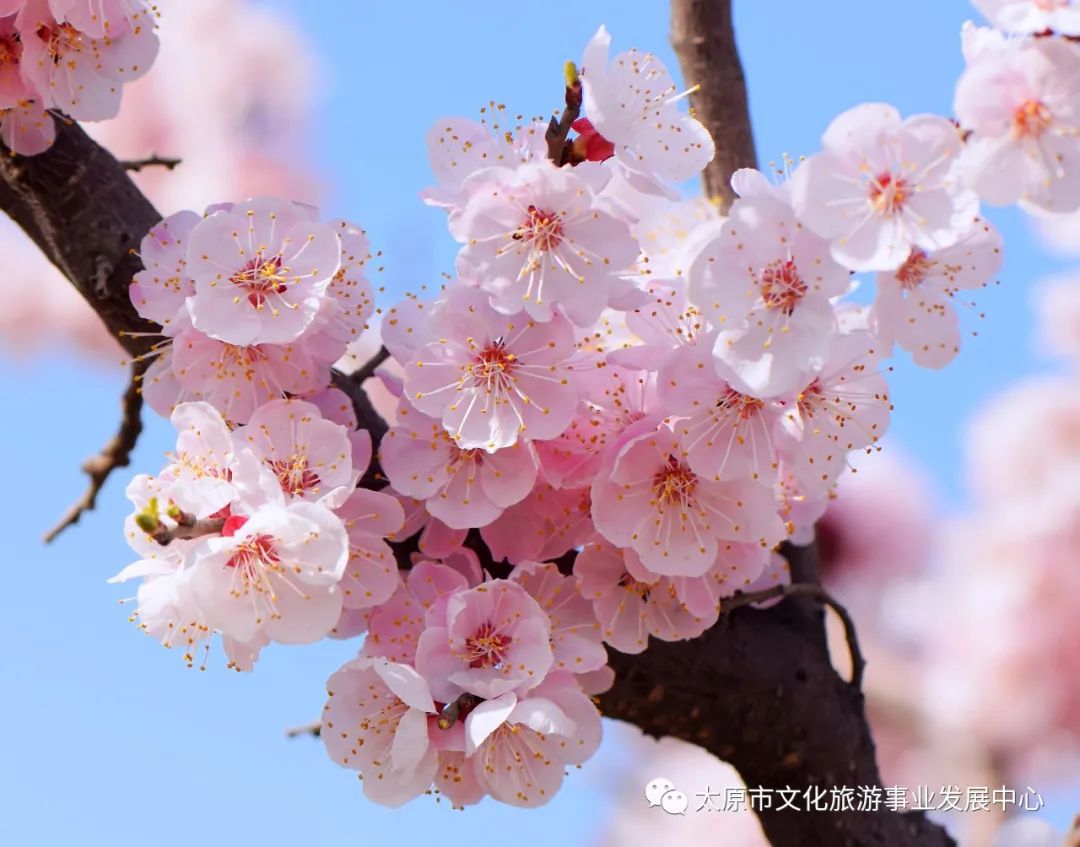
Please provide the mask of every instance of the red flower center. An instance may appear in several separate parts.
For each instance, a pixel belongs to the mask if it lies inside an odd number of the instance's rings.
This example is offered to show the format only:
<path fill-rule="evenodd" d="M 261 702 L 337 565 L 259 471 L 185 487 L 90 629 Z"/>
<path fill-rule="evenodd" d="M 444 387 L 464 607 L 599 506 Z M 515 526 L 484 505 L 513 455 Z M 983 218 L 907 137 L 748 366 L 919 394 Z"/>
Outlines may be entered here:
<path fill-rule="evenodd" d="M 563 238 L 563 226 L 560 217 L 555 213 L 540 209 L 534 205 L 529 205 L 527 209 L 527 216 L 525 222 L 513 233 L 514 240 L 524 241 L 534 248 L 544 252 L 550 251 L 559 245 Z"/>
<path fill-rule="evenodd" d="M 465 639 L 466 657 L 470 668 L 477 669 L 500 668 L 506 659 L 509 647 L 512 642 L 511 637 L 497 631 L 491 622 L 485 622 L 473 633 Z"/>
<path fill-rule="evenodd" d="M 1039 100 L 1027 100 L 1014 112 L 1012 123 L 1012 132 L 1015 138 L 1037 139 L 1049 129 L 1053 121 L 1052 112 Z"/>
<path fill-rule="evenodd" d="M 265 258 L 260 255 L 248 261 L 243 269 L 230 276 L 230 281 L 244 290 L 251 305 L 261 309 L 271 294 L 283 294 L 287 289 L 287 277 L 280 257 Z"/>
<path fill-rule="evenodd" d="M 760 275 L 760 285 L 761 295 L 766 307 L 790 315 L 806 293 L 809 288 L 802 279 L 792 259 L 774 261 L 763 269 Z"/>
<path fill-rule="evenodd" d="M 871 200 L 877 212 L 891 215 L 899 213 L 907 199 L 910 189 L 905 180 L 896 178 L 889 173 L 885 172 L 876 176 L 869 184 Z"/>

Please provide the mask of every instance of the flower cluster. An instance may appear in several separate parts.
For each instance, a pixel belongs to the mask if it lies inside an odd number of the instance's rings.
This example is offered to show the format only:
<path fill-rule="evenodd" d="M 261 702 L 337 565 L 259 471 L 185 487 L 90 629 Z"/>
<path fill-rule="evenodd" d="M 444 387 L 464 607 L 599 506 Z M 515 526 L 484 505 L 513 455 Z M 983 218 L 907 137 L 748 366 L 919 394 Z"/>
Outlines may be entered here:
<path fill-rule="evenodd" d="M 388 494 L 355 488 L 371 459 L 371 440 L 323 417 L 317 406 L 304 401 L 283 399 L 262 405 L 246 426 L 232 429 L 214 408 L 205 402 L 182 403 L 171 416 L 179 438 L 170 462 L 157 476 L 138 475 L 126 491 L 136 508 L 125 526 L 128 542 L 141 557 L 114 578 L 116 582 L 141 577 L 135 616 L 140 627 L 167 645 L 180 647 L 190 665 L 197 645 L 218 632 L 231 665 L 249 670 L 268 642 L 311 643 L 331 634 L 345 610 L 368 609 L 389 599 L 400 582 L 393 554 L 386 542 L 405 523 L 401 504 Z"/>
<path fill-rule="evenodd" d="M 188 210 L 174 214 L 155 226 L 142 241 L 141 253 L 145 268 L 137 274 L 131 289 L 132 302 L 141 316 L 161 326 L 164 340 L 157 345 L 144 382 L 144 394 L 151 407 L 167 417 L 179 402 L 206 400 L 232 423 L 246 423 L 263 403 L 285 396 L 318 396 L 328 386 L 330 365 L 344 353 L 348 343 L 362 333 L 373 310 L 371 287 L 363 268 L 370 256 L 365 233 L 344 221 L 320 222 L 313 207 L 265 198 L 255 198 L 239 204 L 218 204 L 202 216 Z"/>
<path fill-rule="evenodd" d="M 875 452 L 889 424 L 891 406 L 883 362 L 897 345 L 922 366 L 941 368 L 960 350 L 957 292 L 988 284 L 1001 265 L 1001 239 L 979 213 L 978 144 L 985 127 L 931 115 L 902 116 L 885 103 L 857 106 L 830 124 L 818 153 L 769 175 L 742 169 L 731 178 L 736 198 L 724 217 L 712 204 L 679 200 L 675 186 L 711 161 L 713 144 L 656 56 L 632 50 L 610 56 L 610 36 L 602 27 L 567 73 L 566 101 L 574 121 L 504 126 L 501 106 L 479 121 L 440 119 L 427 138 L 436 183 L 423 198 L 447 213 L 449 233 L 460 245 L 454 278 L 430 297 L 409 296 L 382 314 L 381 338 L 391 362 L 376 373 L 395 397 L 394 423 L 378 445 L 378 472 L 357 488 L 370 460 L 370 438 L 329 385 L 330 367 L 363 331 L 374 307 L 363 271 L 369 249 L 361 231 L 343 222 L 321 223 L 311 207 L 262 198 L 171 215 L 146 237 L 131 300 L 165 335 L 143 386 L 150 405 L 173 418 L 181 437 L 169 467 L 133 483 L 129 539 L 142 558 L 121 575 L 142 577 L 137 618 L 147 631 L 186 650 L 218 631 L 232 663 L 246 670 L 267 642 L 365 636 L 359 655 L 331 677 L 321 736 L 334 761 L 360 772 L 369 798 L 394 806 L 434 788 L 461 806 L 487 795 L 521 807 L 543 804 L 557 791 L 567 766 L 587 760 L 600 742 L 599 712 L 591 699 L 614 683 L 605 649 L 640 653 L 650 639 L 693 639 L 715 624 L 727 597 L 791 579 L 779 547 L 808 541 L 854 451 Z M 1005 61 L 992 36 L 967 33 L 967 52 Z M 872 306 L 849 302 L 858 273 L 877 286 Z"/>
<path fill-rule="evenodd" d="M 115 117 L 119 110 L 123 85 L 146 74 L 157 53 L 156 10 L 147 0 L 0 0 L 0 137 L 10 150 L 25 155 L 36 155 L 52 145 L 56 130 L 47 110 L 57 110 L 77 120 L 98 121 Z"/>

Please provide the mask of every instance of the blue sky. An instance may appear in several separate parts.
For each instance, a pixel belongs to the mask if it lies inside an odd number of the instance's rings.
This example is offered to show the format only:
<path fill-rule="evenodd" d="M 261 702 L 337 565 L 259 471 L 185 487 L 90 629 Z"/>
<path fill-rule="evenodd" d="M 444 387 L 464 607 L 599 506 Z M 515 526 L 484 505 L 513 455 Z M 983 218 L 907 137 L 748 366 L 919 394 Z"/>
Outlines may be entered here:
<path fill-rule="evenodd" d="M 283 740 L 283 728 L 318 716 L 325 679 L 354 649 L 348 645 L 268 649 L 256 674 L 186 671 L 177 657 L 135 631 L 116 602 L 123 593 L 104 581 L 132 558 L 122 539 L 124 472 L 106 486 L 97 509 L 51 547 L 42 546 L 39 535 L 83 488 L 79 463 L 108 437 L 115 425 L 122 373 L 85 365 L 60 352 L 37 360 L 0 360 L 0 394 L 7 398 L 2 428 L 9 478 L 0 500 L 9 537 L 0 637 L 6 648 L 0 709 L 0 843 L 16 845 L 105 844 L 138 837 L 162 846 L 227 843 L 418 843 L 435 835 L 448 842 L 511 825 L 517 844 L 589 845 L 598 829 L 620 759 L 613 749 L 570 778 L 569 787 L 541 812 L 524 813 L 490 804 L 459 814 L 424 797 L 401 815 L 364 802 L 354 776 L 331 765 L 315 742 Z M 319 54 L 323 79 L 315 151 L 331 190 L 324 209 L 360 221 L 385 255 L 384 283 L 391 292 L 416 287 L 451 269 L 454 252 L 442 214 L 420 204 L 415 195 L 429 180 L 423 134 L 443 114 L 473 115 L 491 99 L 526 114 L 541 114 L 560 104 L 563 60 L 575 58 L 599 23 L 607 23 L 618 48 L 637 46 L 653 50 L 675 68 L 667 38 L 667 3 L 600 0 L 579 4 L 477 4 L 275 0 L 308 33 Z M 763 161 L 815 151 L 821 132 L 835 114 L 863 100 L 889 100 L 903 111 L 951 113 L 952 85 L 961 68 L 958 28 L 972 13 L 962 0 L 879 4 L 858 0 L 764 3 L 736 0 L 736 21 L 747 72 L 758 150 Z M 964 421 L 996 388 L 1046 364 L 1032 354 L 1030 283 L 1058 265 L 1038 251 L 1020 214 L 990 212 L 1009 245 L 1001 285 L 979 298 L 987 314 L 955 365 L 939 374 L 898 364 L 893 383 L 897 409 L 889 441 L 929 469 L 944 507 L 959 508 L 964 500 L 961 460 Z M 171 439 L 167 423 L 152 419 L 133 459 L 136 470 L 156 470 Z"/>

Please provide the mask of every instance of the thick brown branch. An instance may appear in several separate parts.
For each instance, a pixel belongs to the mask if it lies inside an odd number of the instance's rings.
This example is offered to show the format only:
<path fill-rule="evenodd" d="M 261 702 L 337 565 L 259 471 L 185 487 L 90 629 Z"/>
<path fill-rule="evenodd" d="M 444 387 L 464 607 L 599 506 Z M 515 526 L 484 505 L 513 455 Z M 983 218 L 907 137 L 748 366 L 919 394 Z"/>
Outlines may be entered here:
<path fill-rule="evenodd" d="M 140 318 L 132 306 L 127 292 L 132 277 L 142 266 L 135 251 L 146 232 L 162 217 L 132 182 L 125 169 L 110 153 L 90 139 L 78 124 L 57 119 L 57 140 L 47 152 L 33 157 L 12 156 L 5 150 L 0 153 L 0 207 L 25 231 L 77 289 L 130 354 L 139 356 L 148 350 L 158 327 Z"/>
<path fill-rule="evenodd" d="M 853 619 L 843 605 L 830 595 L 818 583 L 783 584 L 753 592 L 739 593 L 721 602 L 721 615 L 726 616 L 736 609 L 759 604 L 778 598 L 798 596 L 811 597 L 832 609 L 840 619 L 845 631 L 845 636 L 852 668 L 851 684 L 856 688 L 861 688 L 865 667 L 865 660 L 861 652 Z"/>
<path fill-rule="evenodd" d="M 787 789 L 881 786 L 872 737 L 865 718 L 863 696 L 857 687 L 842 680 L 832 668 L 824 633 L 822 599 L 815 589 L 816 567 L 814 548 L 786 548 L 796 582 L 811 587 L 795 589 L 783 602 L 763 611 L 742 604 L 697 640 L 682 642 L 653 641 L 643 654 L 632 656 L 610 651 L 610 662 L 616 673 L 614 687 L 599 699 L 604 716 L 629 721 L 656 738 L 669 735 L 699 745 L 736 767 L 748 786 Z M 837 813 L 833 812 L 760 811 L 758 815 L 769 839 L 776 847 L 840 847 L 844 845 L 881 845 L 885 847 L 943 847 L 952 843 L 943 830 L 916 813 L 902 815 L 886 811 Z M 723 844 L 723 832 L 718 828 L 716 844 Z M 768 600 L 777 590 L 759 596 Z"/>
<path fill-rule="evenodd" d="M 121 163 L 126 170 L 133 172 L 137 172 L 150 167 L 162 167 L 170 171 L 174 170 L 180 164 L 182 160 L 177 158 L 167 158 L 153 155 L 147 158 L 136 160 L 124 160 Z"/>
<path fill-rule="evenodd" d="M 130 464 L 130 455 L 142 430 L 141 412 L 143 403 L 140 382 L 145 367 L 141 359 L 133 363 L 128 386 L 121 400 L 121 423 L 117 433 L 99 453 L 83 463 L 83 469 L 91 480 L 85 493 L 73 505 L 54 528 L 45 534 L 44 539 L 49 544 L 66 528 L 78 522 L 84 512 L 94 508 L 97 496 L 112 471 Z"/>
<path fill-rule="evenodd" d="M 701 86 L 689 99 L 697 117 L 711 133 L 716 145 L 716 155 L 703 174 L 705 193 L 725 212 L 734 197 L 729 181 L 733 172 L 740 168 L 755 166 L 756 158 L 744 75 L 735 40 L 730 0 L 672 0 L 671 42 L 679 59 L 685 84 Z"/>
<path fill-rule="evenodd" d="M 362 366 L 348 375 L 350 380 L 357 385 L 361 385 L 368 379 L 374 376 L 377 368 L 390 358 L 390 353 L 384 345 Z"/>

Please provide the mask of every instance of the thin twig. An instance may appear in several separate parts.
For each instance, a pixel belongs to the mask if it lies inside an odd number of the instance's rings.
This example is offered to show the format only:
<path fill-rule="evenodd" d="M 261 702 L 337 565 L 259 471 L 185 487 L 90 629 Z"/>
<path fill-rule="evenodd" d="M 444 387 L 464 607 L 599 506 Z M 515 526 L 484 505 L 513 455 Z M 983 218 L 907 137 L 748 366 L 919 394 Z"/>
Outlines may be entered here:
<path fill-rule="evenodd" d="M 819 585 L 811 583 L 794 583 L 792 584 L 780 585 L 754 592 L 739 593 L 721 602 L 721 614 L 726 615 L 739 608 L 768 601 L 773 599 L 797 596 L 808 596 L 831 608 L 840 619 L 843 625 L 852 668 L 850 683 L 855 689 L 861 689 L 865 668 L 865 661 L 860 648 L 854 621 L 845 607 L 829 594 Z"/>
<path fill-rule="evenodd" d="M 126 170 L 133 172 L 137 172 L 150 167 L 163 167 L 170 171 L 174 170 L 180 164 L 182 160 L 177 158 L 168 158 L 155 155 L 146 158 L 137 160 L 122 160 L 121 163 Z"/>
<path fill-rule="evenodd" d="M 575 68 L 571 73 L 572 65 L 567 66 L 567 84 L 565 90 L 565 107 L 557 121 L 553 115 L 545 134 L 545 140 L 547 145 L 548 157 L 557 166 L 564 165 L 566 156 L 566 142 L 574 121 L 579 117 L 582 103 L 582 87 Z"/>
<path fill-rule="evenodd" d="M 362 366 L 358 369 L 349 374 L 349 378 L 355 383 L 359 385 L 374 375 L 378 367 L 390 358 L 390 353 L 384 345 Z"/>
<path fill-rule="evenodd" d="M 181 523 L 171 530 L 162 523 L 156 531 L 150 533 L 152 538 L 160 545 L 165 546 L 175 540 L 182 539 L 191 539 L 220 533 L 225 526 L 225 518 L 205 518 Z"/>
<path fill-rule="evenodd" d="M 79 521 L 83 513 L 94 508 L 97 496 L 112 471 L 117 468 L 129 465 L 131 453 L 142 430 L 141 412 L 143 403 L 140 383 L 147 364 L 145 360 L 136 360 L 132 365 L 130 380 L 121 401 L 122 416 L 120 426 L 116 434 L 97 455 L 90 458 L 83 464 L 82 469 L 90 477 L 90 483 L 85 493 L 72 506 L 55 527 L 44 535 L 45 543 L 51 543 L 63 530 Z"/>
<path fill-rule="evenodd" d="M 286 730 L 286 737 L 291 739 L 307 735 L 318 738 L 321 734 L 321 730 L 322 726 L 321 721 L 316 721 L 309 724 L 293 727 Z"/>

